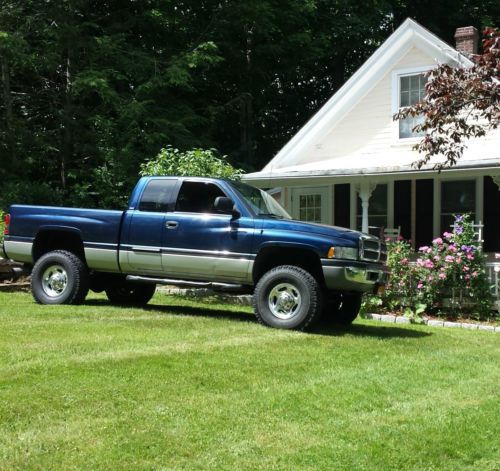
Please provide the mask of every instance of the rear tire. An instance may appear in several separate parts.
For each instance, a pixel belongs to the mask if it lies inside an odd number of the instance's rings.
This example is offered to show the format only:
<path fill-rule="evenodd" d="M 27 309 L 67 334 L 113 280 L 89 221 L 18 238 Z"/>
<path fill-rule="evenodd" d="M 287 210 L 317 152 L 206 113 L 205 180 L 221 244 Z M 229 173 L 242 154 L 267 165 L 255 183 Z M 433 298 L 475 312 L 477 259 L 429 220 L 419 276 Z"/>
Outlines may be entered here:
<path fill-rule="evenodd" d="M 143 284 L 123 283 L 123 284 L 112 286 L 105 289 L 105 291 L 109 301 L 113 304 L 127 306 L 141 306 L 145 305 L 150 301 L 154 294 L 156 289 L 156 284 Z"/>
<path fill-rule="evenodd" d="M 354 294 L 345 294 L 331 295 L 327 298 L 323 312 L 323 318 L 326 322 L 330 322 L 341 325 L 350 325 L 355 320 L 359 313 L 362 302 L 362 293 L 356 293 Z"/>
<path fill-rule="evenodd" d="M 312 325 L 321 312 L 322 292 L 318 282 L 311 274 L 300 267 L 284 265 L 272 269 L 263 275 L 256 286 L 253 297 L 254 312 L 259 322 L 264 325 L 271 327 L 285 329 L 305 330 Z"/>
<path fill-rule="evenodd" d="M 31 276 L 31 288 L 33 296 L 36 302 L 40 304 L 80 304 L 84 301 L 89 289 L 89 276 L 87 268 L 84 262 L 77 256 L 71 252 L 63 250 L 57 250 L 46 253 L 38 259 L 33 268 Z"/>

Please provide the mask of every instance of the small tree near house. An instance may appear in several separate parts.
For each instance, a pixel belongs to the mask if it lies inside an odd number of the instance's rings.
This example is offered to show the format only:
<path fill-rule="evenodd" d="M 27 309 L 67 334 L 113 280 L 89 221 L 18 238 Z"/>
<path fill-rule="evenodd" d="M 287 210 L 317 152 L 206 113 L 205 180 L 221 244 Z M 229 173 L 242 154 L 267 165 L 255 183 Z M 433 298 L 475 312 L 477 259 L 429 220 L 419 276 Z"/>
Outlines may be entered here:
<path fill-rule="evenodd" d="M 424 100 L 410 107 L 404 108 L 394 115 L 394 120 L 417 116 L 424 116 L 425 120 L 413 129 L 417 132 L 423 132 L 426 136 L 413 148 L 424 155 L 413 164 L 419 169 L 434 156 L 442 156 L 445 158 L 433 167 L 439 170 L 453 166 L 462 157 L 466 140 L 483 136 L 490 130 L 498 127 L 500 122 L 500 33 L 498 29 L 488 28 L 483 31 L 483 54 L 474 56 L 474 65 L 470 67 L 453 67 L 443 64 L 429 72 Z"/>

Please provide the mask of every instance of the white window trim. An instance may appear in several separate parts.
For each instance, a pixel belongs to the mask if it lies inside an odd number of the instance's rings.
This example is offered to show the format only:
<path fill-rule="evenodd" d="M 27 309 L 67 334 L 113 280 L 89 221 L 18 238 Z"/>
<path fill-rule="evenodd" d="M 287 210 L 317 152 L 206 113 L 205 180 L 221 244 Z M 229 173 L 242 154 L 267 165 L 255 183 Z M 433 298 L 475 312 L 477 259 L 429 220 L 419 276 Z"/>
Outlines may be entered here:
<path fill-rule="evenodd" d="M 433 65 L 429 65 L 417 67 L 392 70 L 391 91 L 391 106 L 392 116 L 399 111 L 400 91 L 400 78 L 403 76 L 415 75 L 425 73 L 436 67 L 434 63 Z M 392 124 L 393 142 L 397 145 L 412 145 L 418 143 L 422 138 L 422 136 L 415 137 L 401 138 L 399 136 L 399 122 L 393 120 Z"/>

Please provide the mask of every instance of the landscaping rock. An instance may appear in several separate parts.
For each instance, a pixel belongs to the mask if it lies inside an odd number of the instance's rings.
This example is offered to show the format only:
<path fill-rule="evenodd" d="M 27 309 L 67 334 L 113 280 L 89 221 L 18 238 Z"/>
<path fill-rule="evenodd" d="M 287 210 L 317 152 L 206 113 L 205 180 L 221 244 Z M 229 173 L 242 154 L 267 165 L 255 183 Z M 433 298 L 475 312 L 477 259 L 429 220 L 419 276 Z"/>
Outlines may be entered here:
<path fill-rule="evenodd" d="M 407 324 L 411 323 L 411 320 L 409 318 L 401 316 L 397 316 L 395 319 L 395 323 L 400 324 Z"/>
<path fill-rule="evenodd" d="M 478 328 L 478 330 L 489 331 L 495 331 L 495 327 L 494 326 L 484 325 L 479 325 Z"/>
<path fill-rule="evenodd" d="M 465 329 L 476 330 L 478 329 L 478 324 L 464 323 L 463 324 L 462 322 L 461 327 Z"/>
<path fill-rule="evenodd" d="M 443 327 L 444 325 L 444 321 L 436 320 L 428 320 L 427 323 L 428 326 L 434 326 Z"/>
<path fill-rule="evenodd" d="M 444 323 L 444 327 L 459 328 L 461 327 L 461 324 L 456 322 L 452 322 L 446 321 Z"/>
<path fill-rule="evenodd" d="M 396 319 L 396 316 L 392 315 L 380 315 L 380 321 L 392 323 L 395 323 Z"/>

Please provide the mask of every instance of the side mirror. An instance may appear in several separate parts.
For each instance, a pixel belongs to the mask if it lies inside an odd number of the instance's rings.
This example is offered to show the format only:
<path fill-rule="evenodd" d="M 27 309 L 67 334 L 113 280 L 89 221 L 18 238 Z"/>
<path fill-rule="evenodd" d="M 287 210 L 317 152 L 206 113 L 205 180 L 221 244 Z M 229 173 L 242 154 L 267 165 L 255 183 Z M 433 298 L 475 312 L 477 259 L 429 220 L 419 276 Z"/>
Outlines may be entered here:
<path fill-rule="evenodd" d="M 234 203 L 232 199 L 228 197 L 222 197 L 220 196 L 215 199 L 214 205 L 214 209 L 219 213 L 226 214 L 231 214 L 234 220 L 240 217 L 239 211 L 235 208 Z"/>

